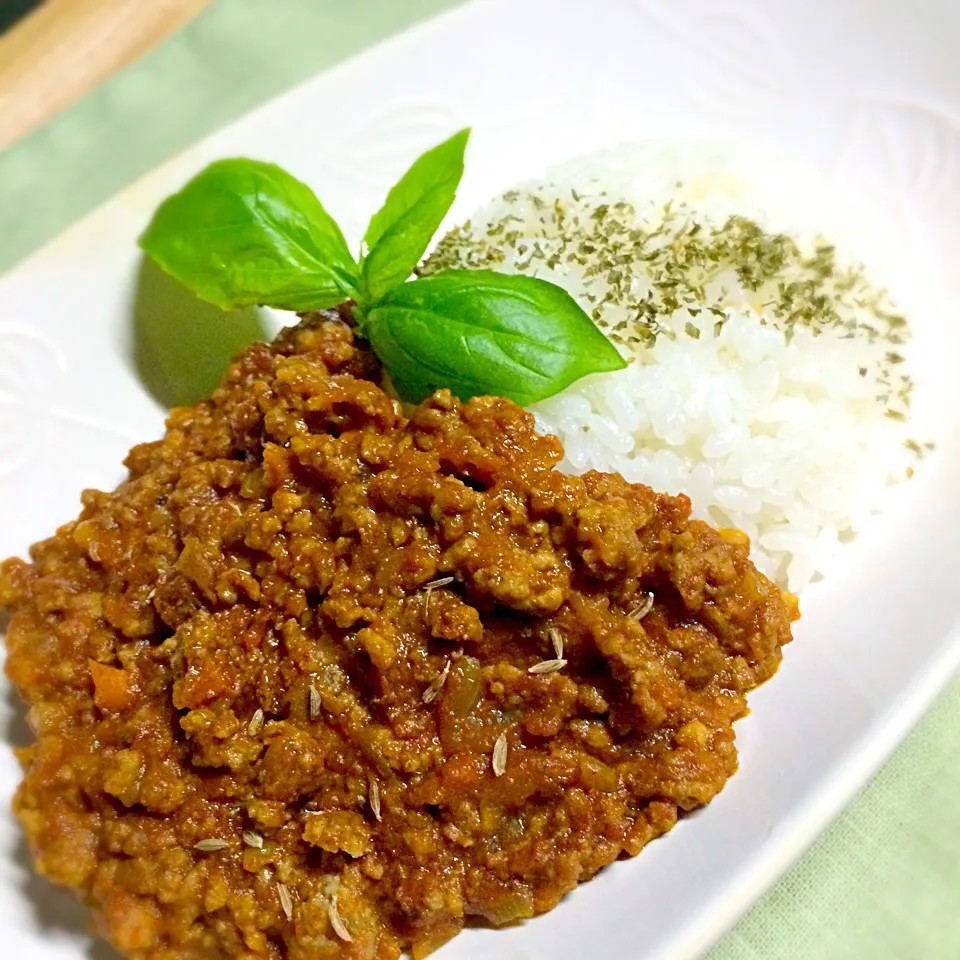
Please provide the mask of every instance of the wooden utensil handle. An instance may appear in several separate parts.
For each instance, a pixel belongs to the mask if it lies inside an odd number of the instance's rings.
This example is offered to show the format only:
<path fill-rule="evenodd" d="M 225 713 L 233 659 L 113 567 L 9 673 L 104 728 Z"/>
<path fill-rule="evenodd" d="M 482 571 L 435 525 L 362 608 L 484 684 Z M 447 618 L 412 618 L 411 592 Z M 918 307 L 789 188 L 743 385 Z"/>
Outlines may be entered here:
<path fill-rule="evenodd" d="M 48 0 L 0 37 L 0 150 L 6 147 L 85 94 L 112 73 L 126 65 L 184 25 L 212 0 Z"/>

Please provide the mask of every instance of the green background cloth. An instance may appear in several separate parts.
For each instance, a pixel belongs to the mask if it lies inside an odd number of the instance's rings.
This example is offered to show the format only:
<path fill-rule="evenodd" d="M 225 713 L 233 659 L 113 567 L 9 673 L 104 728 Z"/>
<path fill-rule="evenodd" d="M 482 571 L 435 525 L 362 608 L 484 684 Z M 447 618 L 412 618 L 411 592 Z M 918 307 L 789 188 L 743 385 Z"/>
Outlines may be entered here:
<path fill-rule="evenodd" d="M 285 88 L 424 17 L 456 5 L 451 0 L 219 0 L 190 26 L 0 157 L 0 271 L 7 268 L 122 187 L 183 148 Z M 837 960 L 844 957 L 889 960 L 960 960 L 960 679 L 956 679 L 927 716 L 855 802 L 799 862 L 710 953 L 709 960 Z"/>

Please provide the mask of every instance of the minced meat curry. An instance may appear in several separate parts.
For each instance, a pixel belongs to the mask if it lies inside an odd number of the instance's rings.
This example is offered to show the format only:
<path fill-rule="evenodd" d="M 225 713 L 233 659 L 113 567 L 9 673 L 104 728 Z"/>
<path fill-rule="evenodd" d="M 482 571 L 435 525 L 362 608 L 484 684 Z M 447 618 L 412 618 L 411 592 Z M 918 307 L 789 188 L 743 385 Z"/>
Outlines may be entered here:
<path fill-rule="evenodd" d="M 775 672 L 797 607 L 750 564 L 746 537 L 689 519 L 689 502 L 598 472 L 575 478 L 557 472 L 559 442 L 534 433 L 532 417 L 509 401 L 485 396 L 464 405 L 442 390 L 408 415 L 380 386 L 376 363 L 333 314 L 313 317 L 269 345 L 246 349 L 210 401 L 171 413 L 165 439 L 135 447 L 126 460 L 130 476 L 114 493 L 85 492 L 81 517 L 33 548 L 31 563 L 8 559 L 0 576 L 0 602 L 11 611 L 6 670 L 25 700 L 36 743 L 20 753 L 26 776 L 14 803 L 42 874 L 79 892 L 93 907 L 99 929 L 127 957 L 145 960 L 305 960 L 422 957 L 455 935 L 471 917 L 502 925 L 551 909 L 570 890 L 619 857 L 635 855 L 685 812 L 711 800 L 737 768 L 732 723 L 745 712 L 744 693 Z"/>

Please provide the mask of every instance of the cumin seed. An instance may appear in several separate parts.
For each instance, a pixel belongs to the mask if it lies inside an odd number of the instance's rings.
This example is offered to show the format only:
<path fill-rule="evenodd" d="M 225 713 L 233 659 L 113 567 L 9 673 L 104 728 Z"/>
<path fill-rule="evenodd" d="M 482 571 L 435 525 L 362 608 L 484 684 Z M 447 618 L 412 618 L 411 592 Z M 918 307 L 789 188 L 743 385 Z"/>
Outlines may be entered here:
<path fill-rule="evenodd" d="M 431 590 L 448 585 L 453 582 L 455 578 L 452 576 L 445 576 L 437 578 L 422 585 L 421 589 L 426 590 Z"/>
<path fill-rule="evenodd" d="M 538 675 L 548 674 L 563 669 L 568 663 L 567 659 L 555 658 L 539 662 L 528 668 L 528 673 Z"/>
<path fill-rule="evenodd" d="M 555 658 L 562 661 L 564 652 L 564 642 L 563 637 L 558 629 L 554 628 L 550 628 L 549 634 L 555 654 Z"/>
<path fill-rule="evenodd" d="M 308 690 L 308 712 L 311 720 L 317 719 L 321 711 L 322 702 L 320 694 L 315 686 L 311 684 Z"/>
<path fill-rule="evenodd" d="M 437 697 L 445 684 L 451 668 L 452 660 L 448 659 L 442 671 L 431 683 L 424 692 L 421 699 L 424 704 L 432 703 Z"/>
<path fill-rule="evenodd" d="M 336 898 L 331 901 L 328 911 L 329 920 L 334 931 L 339 938 L 347 942 L 351 942 L 353 938 L 340 915 Z"/>
<path fill-rule="evenodd" d="M 278 881 L 276 885 L 281 907 L 288 921 L 293 919 L 294 906 L 292 896 L 288 887 L 283 883 Z"/>
<path fill-rule="evenodd" d="M 379 786 L 377 779 L 371 779 L 369 783 L 369 802 L 371 810 L 377 822 L 382 821 L 381 801 Z"/>
<path fill-rule="evenodd" d="M 258 707 L 251 717 L 247 727 L 248 736 L 255 737 L 260 733 L 264 723 L 264 711 Z"/>
<path fill-rule="evenodd" d="M 262 850 L 264 846 L 264 840 L 262 836 L 254 831 L 245 831 L 242 835 L 242 839 L 245 845 L 254 849 Z"/>
<path fill-rule="evenodd" d="M 643 600 L 632 608 L 628 615 L 632 618 L 638 620 L 642 620 L 652 609 L 654 602 L 654 592 L 648 592 Z"/>
<path fill-rule="evenodd" d="M 210 838 L 201 840 L 194 844 L 194 849 L 200 852 L 216 852 L 229 846 L 228 841 L 216 838 Z"/>
<path fill-rule="evenodd" d="M 507 763 L 508 749 L 507 735 L 504 731 L 497 739 L 494 746 L 492 756 L 492 769 L 495 776 L 500 777 L 505 772 Z"/>

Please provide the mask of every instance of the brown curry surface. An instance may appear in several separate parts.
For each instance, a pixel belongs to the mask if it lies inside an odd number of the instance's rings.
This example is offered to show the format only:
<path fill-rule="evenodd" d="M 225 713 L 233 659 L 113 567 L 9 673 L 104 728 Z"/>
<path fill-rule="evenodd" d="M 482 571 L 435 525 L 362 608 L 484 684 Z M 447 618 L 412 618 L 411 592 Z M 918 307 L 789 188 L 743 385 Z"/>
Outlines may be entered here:
<path fill-rule="evenodd" d="M 775 672 L 797 607 L 752 566 L 745 536 L 689 519 L 689 501 L 596 472 L 577 479 L 556 472 L 560 443 L 534 433 L 532 417 L 505 399 L 481 398 L 462 405 L 441 391 L 407 417 L 377 384 L 378 370 L 344 324 L 328 316 L 245 351 L 209 402 L 172 412 L 164 439 L 135 447 L 126 461 L 130 477 L 113 493 L 86 491 L 81 516 L 32 549 L 32 563 L 8 559 L 0 569 L 0 602 L 11 611 L 6 671 L 28 705 L 36 743 L 20 753 L 26 775 L 14 803 L 42 874 L 77 891 L 93 906 L 99 930 L 130 958 L 149 960 L 396 958 L 407 947 L 420 958 L 456 934 L 470 917 L 501 925 L 550 909 L 579 882 L 673 827 L 679 813 L 709 802 L 737 768 L 732 722 L 745 713 L 744 693 Z"/>

